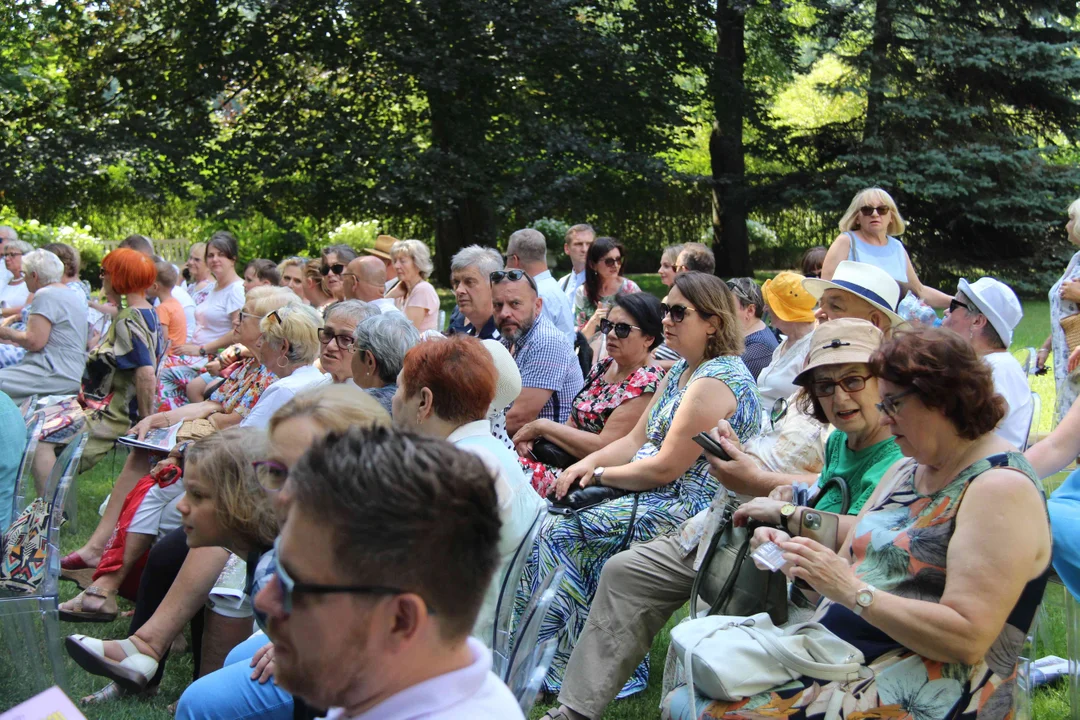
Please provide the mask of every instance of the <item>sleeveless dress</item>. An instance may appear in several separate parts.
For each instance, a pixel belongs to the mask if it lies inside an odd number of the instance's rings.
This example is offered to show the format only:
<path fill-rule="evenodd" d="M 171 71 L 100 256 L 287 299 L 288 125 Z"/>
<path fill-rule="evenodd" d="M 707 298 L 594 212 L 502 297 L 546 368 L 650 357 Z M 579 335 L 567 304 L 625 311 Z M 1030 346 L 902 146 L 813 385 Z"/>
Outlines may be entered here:
<path fill-rule="evenodd" d="M 829 708 L 839 706 L 839 718 L 916 718 L 920 720 L 1001 720 L 1011 717 L 1019 652 L 1032 623 L 1047 582 L 1049 568 L 1025 586 L 998 637 L 981 661 L 973 665 L 933 661 L 905 648 L 847 608 L 825 599 L 813 618 L 862 651 L 875 677 L 848 683 L 823 683 L 807 678 L 733 703 L 699 698 L 700 718 L 734 718 L 758 720 L 779 718 L 817 720 L 825 717 Z M 947 552 L 955 526 L 955 518 L 967 489 L 978 476 L 992 468 L 1009 467 L 1026 475 L 1045 498 L 1038 476 L 1021 453 L 1008 452 L 981 459 L 960 472 L 947 486 L 930 495 L 920 494 L 913 485 L 917 462 L 908 458 L 897 469 L 902 479 L 887 497 L 877 502 L 857 524 L 849 555 L 857 576 L 881 591 L 938 603 L 944 591 L 947 575 Z M 662 705 L 664 718 L 689 718 L 685 685 L 669 693 Z"/>
<path fill-rule="evenodd" d="M 540 630 L 537 642 L 558 637 L 556 654 L 544 684 L 546 691 L 558 692 L 570 653 L 583 628 L 605 561 L 627 547 L 676 530 L 683 522 L 708 506 L 719 485 L 709 473 L 709 464 L 702 453 L 684 474 L 670 483 L 647 491 L 629 494 L 569 515 L 548 514 L 544 519 L 535 544 L 523 570 L 515 604 L 515 624 L 541 581 L 561 563 L 567 568 L 566 576 Z M 650 410 L 647 422 L 647 440 L 630 462 L 654 456 L 658 453 L 687 389 L 699 378 L 708 377 L 723 381 L 736 397 L 737 407 L 729 422 L 742 443 L 757 434 L 760 426 L 760 401 L 753 378 L 739 356 L 722 356 L 701 363 L 683 388 L 679 388 L 679 380 L 689 367 L 685 359 L 679 361 L 669 372 L 670 379 L 663 393 Z"/>

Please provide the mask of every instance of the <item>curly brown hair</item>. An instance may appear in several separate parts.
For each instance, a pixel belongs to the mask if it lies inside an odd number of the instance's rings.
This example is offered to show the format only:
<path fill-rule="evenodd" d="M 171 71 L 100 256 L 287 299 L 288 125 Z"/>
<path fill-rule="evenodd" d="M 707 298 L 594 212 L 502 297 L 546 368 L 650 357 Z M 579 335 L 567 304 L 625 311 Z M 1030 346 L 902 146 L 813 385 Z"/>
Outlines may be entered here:
<path fill-rule="evenodd" d="M 896 332 L 871 356 L 870 371 L 877 377 L 899 386 L 914 388 L 924 405 L 940 411 L 954 425 L 960 437 L 973 440 L 994 430 L 1006 413 L 1006 403 L 1003 397 L 995 392 L 991 368 L 978 357 L 970 345 L 953 332 L 938 328 L 925 328 L 916 330 Z"/>

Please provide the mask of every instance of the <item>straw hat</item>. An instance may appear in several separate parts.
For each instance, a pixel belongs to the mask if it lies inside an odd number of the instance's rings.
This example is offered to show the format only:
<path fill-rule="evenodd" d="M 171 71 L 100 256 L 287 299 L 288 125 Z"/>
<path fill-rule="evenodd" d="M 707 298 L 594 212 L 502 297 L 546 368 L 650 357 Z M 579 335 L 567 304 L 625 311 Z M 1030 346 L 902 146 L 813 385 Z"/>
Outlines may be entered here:
<path fill-rule="evenodd" d="M 522 389 L 521 375 L 516 362 L 502 343 L 494 339 L 481 340 L 481 342 L 492 356 L 497 375 L 495 395 L 488 412 L 488 416 L 504 409 L 517 399 Z"/>
<path fill-rule="evenodd" d="M 373 248 L 365 248 L 361 252 L 379 257 L 385 260 L 392 260 L 390 253 L 391 248 L 397 239 L 388 235 L 379 235 L 376 240 L 375 244 Z"/>
<path fill-rule="evenodd" d="M 900 289 L 898 283 L 885 270 L 870 264 L 845 260 L 839 263 L 831 281 L 815 278 L 805 278 L 802 285 L 819 301 L 826 289 L 837 289 L 853 293 L 865 300 L 875 307 L 885 312 L 895 327 L 907 322 L 896 313 L 900 298 Z"/>
<path fill-rule="evenodd" d="M 766 281 L 762 287 L 762 293 L 771 313 L 780 319 L 787 322 L 814 322 L 815 318 L 813 310 L 817 303 L 817 299 L 803 287 L 802 282 L 805 278 L 797 273 L 785 271 L 778 274 L 772 279 Z"/>
<path fill-rule="evenodd" d="M 806 386 L 813 381 L 813 369 L 826 365 L 837 365 L 853 363 L 867 363 L 874 352 L 880 347 L 883 337 L 882 332 L 870 322 L 859 318 L 839 318 L 822 324 L 814 331 L 807 356 L 802 371 L 794 378 L 793 383 L 800 386 Z"/>

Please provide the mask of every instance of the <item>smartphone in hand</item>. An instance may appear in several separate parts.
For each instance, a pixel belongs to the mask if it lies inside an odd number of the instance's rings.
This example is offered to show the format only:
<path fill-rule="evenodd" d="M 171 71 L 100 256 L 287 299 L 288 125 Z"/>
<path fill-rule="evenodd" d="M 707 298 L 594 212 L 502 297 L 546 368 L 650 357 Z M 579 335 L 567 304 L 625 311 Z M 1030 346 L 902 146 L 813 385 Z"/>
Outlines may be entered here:
<path fill-rule="evenodd" d="M 730 456 L 717 442 L 704 432 L 700 432 L 691 439 L 707 452 L 725 461 L 733 460 Z"/>

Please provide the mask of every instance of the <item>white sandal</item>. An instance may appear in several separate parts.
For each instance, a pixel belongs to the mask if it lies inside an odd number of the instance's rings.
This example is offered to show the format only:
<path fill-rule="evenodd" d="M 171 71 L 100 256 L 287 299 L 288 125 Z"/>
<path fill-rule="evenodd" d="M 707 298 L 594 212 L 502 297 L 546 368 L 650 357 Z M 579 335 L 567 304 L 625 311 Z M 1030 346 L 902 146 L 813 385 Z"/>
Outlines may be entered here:
<path fill-rule="evenodd" d="M 117 662 L 106 657 L 103 640 L 78 634 L 65 637 L 65 643 L 68 653 L 78 665 L 91 674 L 107 677 L 128 693 L 138 693 L 145 689 L 157 671 L 159 663 L 150 656 L 140 653 L 131 640 L 126 638 L 116 641 L 127 657 L 122 661 Z"/>

